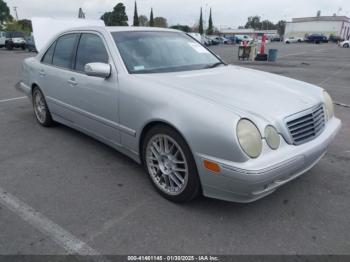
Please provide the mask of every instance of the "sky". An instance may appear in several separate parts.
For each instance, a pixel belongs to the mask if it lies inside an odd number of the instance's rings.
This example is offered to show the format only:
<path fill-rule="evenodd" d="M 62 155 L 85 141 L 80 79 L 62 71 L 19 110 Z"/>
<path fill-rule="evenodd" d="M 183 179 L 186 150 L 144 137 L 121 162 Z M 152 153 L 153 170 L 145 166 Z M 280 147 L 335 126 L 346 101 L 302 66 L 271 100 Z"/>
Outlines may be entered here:
<path fill-rule="evenodd" d="M 320 10 L 322 15 L 332 15 L 334 14 L 350 16 L 350 0 L 344 0 L 252 0 L 248 1 L 228 0 L 137 0 L 138 9 L 139 15 L 144 14 L 149 17 L 151 7 L 153 7 L 155 16 L 162 16 L 167 18 L 169 25 L 180 24 L 186 24 L 192 26 L 198 21 L 200 8 L 203 8 L 205 23 L 208 19 L 210 7 L 212 8 L 214 25 L 219 29 L 229 27 L 235 28 L 246 23 L 248 16 L 258 15 L 265 19 L 275 22 L 282 20 L 290 21 L 294 17 L 316 16 L 317 11 Z M 111 11 L 118 2 L 125 3 L 127 14 L 129 18 L 129 24 L 131 24 L 133 18 L 134 0 L 4 0 L 11 9 L 12 16 L 14 16 L 13 7 L 17 7 L 19 19 L 38 17 L 65 17 L 70 18 L 77 17 L 79 7 L 82 7 L 88 19 L 98 19 L 105 11 Z"/>

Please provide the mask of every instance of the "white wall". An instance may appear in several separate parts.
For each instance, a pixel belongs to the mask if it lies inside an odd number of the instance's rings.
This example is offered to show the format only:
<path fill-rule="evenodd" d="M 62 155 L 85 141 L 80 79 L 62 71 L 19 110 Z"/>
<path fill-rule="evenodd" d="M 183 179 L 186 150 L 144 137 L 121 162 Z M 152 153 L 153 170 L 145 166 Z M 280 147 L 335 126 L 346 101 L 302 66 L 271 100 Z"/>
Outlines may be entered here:
<path fill-rule="evenodd" d="M 343 22 L 341 21 L 312 21 L 308 22 L 301 22 L 287 23 L 286 25 L 285 36 L 288 37 L 292 36 L 297 37 L 304 37 L 306 33 L 307 34 L 319 33 L 324 35 L 328 37 L 332 34 L 338 36 L 340 35 Z"/>

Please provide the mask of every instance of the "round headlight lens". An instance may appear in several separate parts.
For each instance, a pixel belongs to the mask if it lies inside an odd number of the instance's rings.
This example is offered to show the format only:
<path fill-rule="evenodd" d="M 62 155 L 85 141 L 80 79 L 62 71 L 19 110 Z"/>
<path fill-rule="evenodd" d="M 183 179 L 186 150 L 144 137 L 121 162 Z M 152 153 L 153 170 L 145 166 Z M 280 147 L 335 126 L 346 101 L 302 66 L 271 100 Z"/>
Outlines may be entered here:
<path fill-rule="evenodd" d="M 272 126 L 267 126 L 265 129 L 265 135 L 266 141 L 270 148 L 274 150 L 278 149 L 280 145 L 280 136 L 276 129 Z"/>
<path fill-rule="evenodd" d="M 328 121 L 330 119 L 334 116 L 334 107 L 332 99 L 330 95 L 329 95 L 325 90 L 323 94 L 324 98 L 324 102 L 326 111 L 326 115 Z"/>
<path fill-rule="evenodd" d="M 262 140 L 261 135 L 258 129 L 251 121 L 246 119 L 241 119 L 243 120 L 240 120 L 237 126 L 237 136 L 240 144 L 243 150 L 248 156 L 252 158 L 256 158 L 261 154 L 262 150 Z"/>

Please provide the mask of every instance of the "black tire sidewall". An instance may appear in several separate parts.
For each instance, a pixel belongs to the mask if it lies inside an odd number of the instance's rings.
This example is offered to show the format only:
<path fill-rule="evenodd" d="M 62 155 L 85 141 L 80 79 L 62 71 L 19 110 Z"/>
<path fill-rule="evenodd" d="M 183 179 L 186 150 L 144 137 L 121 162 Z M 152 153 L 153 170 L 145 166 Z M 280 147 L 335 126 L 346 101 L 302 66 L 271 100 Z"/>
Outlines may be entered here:
<path fill-rule="evenodd" d="M 44 122 L 40 122 L 34 110 L 34 112 L 34 114 L 36 119 L 39 124 L 45 127 L 48 127 L 52 125 L 53 123 L 53 121 L 48 107 L 46 102 L 45 97 L 43 93 L 40 89 L 41 88 L 36 87 L 33 89 L 32 98 L 33 110 L 35 106 L 35 101 L 34 103 L 35 95 L 36 93 L 40 93 L 40 94 L 43 98 L 46 109 L 46 115 L 45 120 Z"/>
<path fill-rule="evenodd" d="M 199 195 L 201 191 L 201 187 L 198 173 L 196 164 L 190 149 L 186 141 L 177 131 L 170 127 L 165 125 L 157 125 L 149 130 L 143 140 L 142 151 L 142 160 L 143 166 L 148 175 L 148 176 L 156 190 L 165 198 L 171 201 L 179 203 L 191 201 Z M 149 173 L 146 161 L 144 161 L 146 154 L 147 145 L 154 136 L 159 134 L 163 134 L 168 136 L 175 140 L 181 148 L 185 156 L 188 166 L 188 181 L 186 186 L 184 190 L 178 195 L 169 195 L 162 191 L 154 182 L 150 174 Z"/>

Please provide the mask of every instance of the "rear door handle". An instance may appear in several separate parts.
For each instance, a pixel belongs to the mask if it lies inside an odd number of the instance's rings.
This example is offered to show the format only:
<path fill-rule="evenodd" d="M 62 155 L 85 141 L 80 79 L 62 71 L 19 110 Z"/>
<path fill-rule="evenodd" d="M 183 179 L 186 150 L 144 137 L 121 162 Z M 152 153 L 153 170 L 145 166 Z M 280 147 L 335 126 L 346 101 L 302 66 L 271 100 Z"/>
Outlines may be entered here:
<path fill-rule="evenodd" d="M 72 86 L 77 86 L 78 84 L 75 79 L 76 78 L 70 78 L 72 79 L 68 80 L 68 83 Z"/>
<path fill-rule="evenodd" d="M 40 70 L 39 73 L 40 76 L 42 77 L 46 76 L 46 74 L 44 70 Z"/>

